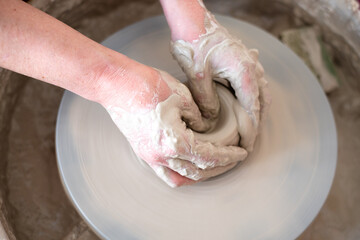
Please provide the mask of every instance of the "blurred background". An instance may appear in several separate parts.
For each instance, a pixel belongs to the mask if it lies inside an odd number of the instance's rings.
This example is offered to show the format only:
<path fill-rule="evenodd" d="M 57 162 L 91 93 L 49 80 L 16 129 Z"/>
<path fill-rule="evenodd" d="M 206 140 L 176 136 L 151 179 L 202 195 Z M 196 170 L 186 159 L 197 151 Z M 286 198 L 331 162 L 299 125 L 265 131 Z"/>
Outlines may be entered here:
<path fill-rule="evenodd" d="M 213 12 L 247 21 L 274 35 L 301 57 L 318 78 L 326 93 L 334 114 L 338 136 L 338 163 L 334 182 L 327 200 L 317 217 L 298 239 L 304 240 L 327 239 L 360 239 L 360 76 L 360 17 L 358 1 L 350 0 L 205 0 L 205 5 Z M 55 151 L 55 129 L 57 112 L 63 92 L 61 89 L 0 68 L 0 239 L 38 239 L 62 239 L 66 240 L 98 239 L 82 220 L 69 201 L 64 191 L 58 174 Z M 161 6 L 157 0 L 31 0 L 27 2 L 64 22 L 94 40 L 100 42 L 108 36 L 124 27 L 143 19 L 162 14 Z"/>

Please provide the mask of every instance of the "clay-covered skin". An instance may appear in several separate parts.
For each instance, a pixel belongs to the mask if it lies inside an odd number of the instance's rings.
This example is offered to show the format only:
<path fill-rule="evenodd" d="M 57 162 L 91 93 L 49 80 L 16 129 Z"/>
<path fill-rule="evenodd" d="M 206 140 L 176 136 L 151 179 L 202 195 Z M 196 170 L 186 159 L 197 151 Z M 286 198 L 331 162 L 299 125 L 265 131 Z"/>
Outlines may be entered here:
<path fill-rule="evenodd" d="M 191 129 L 198 131 L 206 131 L 209 127 L 209 120 L 204 120 L 188 89 L 169 75 L 138 63 L 85 37 L 78 32 L 48 15 L 20 1 L 12 1 L 8 4 L 0 0 L 0 20 L 0 66 L 64 88 L 90 100 L 100 103 L 107 109 L 114 121 L 127 138 L 138 155 L 152 166 L 157 173 L 172 186 L 176 186 L 191 182 L 189 179 L 202 180 L 202 175 L 197 174 L 205 170 L 211 173 L 205 176 L 216 174 L 209 169 L 225 166 L 244 159 L 248 153 L 243 148 L 232 146 L 219 146 L 196 139 Z M 249 132 L 256 134 L 259 105 L 256 81 L 249 77 L 255 74 L 255 67 L 246 61 L 242 66 L 245 70 L 238 68 L 239 61 L 234 61 L 232 54 L 238 54 L 237 48 L 223 48 L 227 53 L 221 58 L 222 62 L 213 61 L 212 65 L 220 69 L 224 68 L 221 63 L 230 63 L 235 66 L 228 73 L 241 74 L 242 80 L 238 88 L 238 82 L 230 81 L 243 107 L 252 119 L 255 129 Z M 204 12 L 203 22 L 199 14 L 192 20 L 198 23 L 195 28 L 184 31 L 189 21 L 184 21 L 183 25 L 174 25 L 190 38 L 196 36 L 211 40 L 211 33 L 217 33 L 219 28 L 208 12 Z M 181 15 L 190 6 L 200 13 L 204 6 L 197 1 L 181 2 L 176 21 L 182 20 Z M 217 100 L 216 94 L 203 96 L 208 97 L 203 102 L 201 93 L 191 86 L 193 94 L 203 113 L 207 112 L 205 103 L 211 99 Z M 204 48 L 194 54 L 200 56 L 207 56 L 210 52 L 220 59 L 221 55 L 207 48 L 206 43 Z M 197 86 L 201 89 L 208 89 L 208 81 L 202 81 Z M 247 147 L 246 142 L 249 137 L 240 131 L 243 146 Z M 249 120 L 245 118 L 243 127 L 249 130 Z M 225 39 L 222 34 L 217 34 L 221 40 Z M 241 88 L 246 94 L 238 94 Z M 196 31 L 204 27 L 205 31 Z M 181 164 L 174 164 L 175 160 Z M 202 41 L 194 40 L 193 43 Z M 199 78 L 204 78 L 200 73 Z"/>
<path fill-rule="evenodd" d="M 252 151 L 254 143 L 260 127 L 260 121 L 264 120 L 271 101 L 267 86 L 267 82 L 264 77 L 264 70 L 258 60 L 258 51 L 255 49 L 247 49 L 240 40 L 232 36 L 225 28 L 218 24 L 213 15 L 204 8 L 204 23 L 205 33 L 199 35 L 197 39 L 190 41 L 179 39 L 171 42 L 171 50 L 174 57 L 187 75 L 189 81 L 188 86 L 204 117 L 210 119 L 215 119 L 218 115 L 220 107 L 218 97 L 215 88 L 215 80 L 228 84 L 232 87 L 235 92 L 239 105 L 236 114 L 238 121 L 238 128 L 241 138 L 241 146 L 248 151 Z"/>
<path fill-rule="evenodd" d="M 177 186 L 192 182 L 187 178 L 187 173 L 176 168 L 172 170 L 167 160 L 176 158 L 186 162 L 186 166 L 195 165 L 197 171 L 229 164 L 244 159 L 247 153 L 243 148 L 232 146 L 227 147 L 215 146 L 208 142 L 199 141 L 194 137 L 190 128 L 199 131 L 206 131 L 209 127 L 209 123 L 203 120 L 201 114 L 188 89 L 182 84 L 167 74 L 146 66 L 128 58 L 89 39 L 63 23 L 21 1 L 15 1 L 7 2 L 0 0 L 0 66 L 4 67 L 66 89 L 88 99 L 102 104 L 108 111 L 117 125 L 127 138 L 138 155 L 150 164 L 163 179 L 172 186 Z"/>
<path fill-rule="evenodd" d="M 126 88 L 129 89 L 133 86 L 143 90 L 138 94 L 123 94 L 120 99 L 116 93 L 108 92 L 102 103 L 109 113 L 115 123 L 127 138 L 136 154 L 150 165 L 159 177 L 172 187 L 192 183 L 219 174 L 219 169 L 223 172 L 234 166 L 235 163 L 246 158 L 247 152 L 242 148 L 235 146 L 216 146 L 209 142 L 204 142 L 196 138 L 193 132 L 188 126 L 199 131 L 208 129 L 208 123 L 204 121 L 198 108 L 193 100 L 190 92 L 185 85 L 164 72 L 153 70 L 153 72 L 137 82 L 133 79 Z"/>
<path fill-rule="evenodd" d="M 62 23 L 20 1 L 13 1 L 10 5 L 0 1 L 8 11 L 4 11 L 2 24 L 0 24 L 1 36 L 0 65 L 18 72 L 64 88 L 90 100 L 98 102 L 108 110 L 116 124 L 128 139 L 137 154 L 151 165 L 161 177 L 173 186 L 189 183 L 189 178 L 200 181 L 203 177 L 196 173 L 203 170 L 227 165 L 244 159 L 247 153 L 243 148 L 232 146 L 215 146 L 209 142 L 203 142 L 193 137 L 192 130 L 205 131 L 209 128 L 209 122 L 204 120 L 188 89 L 184 86 L 166 74 L 157 71 L 134 61 L 121 54 L 108 49 L 89 39 Z M 199 21 L 202 15 L 195 15 L 194 21 L 200 24 L 193 29 L 186 28 L 187 20 L 181 25 L 176 25 L 180 31 L 188 36 L 187 40 L 194 36 L 204 36 L 217 27 L 210 21 Z M 189 7 L 200 10 L 205 8 L 199 3 L 200 2 L 181 2 L 184 8 L 180 7 L 177 21 L 182 21 L 181 15 Z M 168 164 L 168 159 L 180 159 L 182 164 Z M 206 32 L 195 30 L 205 27 Z M 8 13 L 15 9 L 18 14 Z M 25 16 L 30 15 L 34 16 L 30 20 Z M 199 99 L 198 95 L 193 92 L 195 99 Z M 197 100 L 202 110 L 204 105 Z M 202 86 L 206 86 L 207 82 L 203 81 Z M 217 99 L 216 95 L 212 95 L 213 99 Z M 209 18 L 206 12 L 205 20 Z M 45 22 L 39 26 L 38 22 Z M 243 143 L 246 137 L 242 136 Z"/>

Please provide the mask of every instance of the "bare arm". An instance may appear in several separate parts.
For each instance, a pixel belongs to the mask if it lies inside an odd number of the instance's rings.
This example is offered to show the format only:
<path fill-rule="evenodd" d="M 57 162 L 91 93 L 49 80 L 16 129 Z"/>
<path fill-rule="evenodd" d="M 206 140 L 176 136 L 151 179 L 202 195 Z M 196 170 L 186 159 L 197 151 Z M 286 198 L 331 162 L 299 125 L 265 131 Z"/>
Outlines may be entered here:
<path fill-rule="evenodd" d="M 206 32 L 204 22 L 206 10 L 203 5 L 201 0 L 160 0 L 163 10 L 172 33 L 172 41 L 180 40 L 180 39 L 191 42 L 192 41 L 198 39 L 198 37 Z"/>
<path fill-rule="evenodd" d="M 208 169 L 223 165 L 225 170 L 234 162 L 246 158 L 246 151 L 235 146 L 219 147 L 208 143 L 195 140 L 192 132 L 183 121 L 187 120 L 188 126 L 198 130 L 204 130 L 208 127 L 201 117 L 201 114 L 190 93 L 186 87 L 168 74 L 137 62 L 128 58 L 89 39 L 63 23 L 19 0 L 0 0 L 0 66 L 17 72 L 69 90 L 83 97 L 100 103 L 109 113 L 115 123 L 127 138 L 136 153 L 152 167 L 159 176 L 171 186 L 176 186 L 192 183 L 204 178 L 204 171 L 207 175 L 218 173 Z M 174 160 L 182 162 L 179 169 L 169 163 Z M 193 171 L 184 171 L 188 166 Z M 168 111 L 160 111 L 162 107 Z M 160 138 L 162 141 L 153 141 Z"/>
<path fill-rule="evenodd" d="M 35 8 L 19 0 L 0 0 L 0 66 L 11 70 L 69 90 L 91 100 L 98 100 L 97 91 L 101 83 L 98 81 L 104 76 L 122 77 L 116 79 L 117 84 L 122 84 L 129 79 L 131 74 L 129 70 L 132 66 L 141 65 L 123 55 L 104 47 L 79 33 L 65 24 Z"/>
<path fill-rule="evenodd" d="M 220 104 L 217 95 L 214 79 L 230 85 L 234 89 L 238 102 L 241 107 L 241 111 L 237 112 L 237 119 L 239 123 L 239 133 L 241 136 L 241 146 L 251 151 L 259 130 L 260 120 L 264 121 L 270 101 L 270 96 L 267 89 L 267 82 L 264 77 L 264 72 L 262 67 L 258 60 L 258 51 L 255 49 L 249 49 L 238 39 L 234 37 L 222 26 L 217 22 L 215 18 L 205 7 L 202 0 L 160 0 L 162 4 L 167 21 L 171 30 L 172 36 L 171 50 L 174 57 L 187 75 L 189 88 L 195 101 L 199 107 L 203 116 L 209 119 L 216 119 L 220 110 Z"/>

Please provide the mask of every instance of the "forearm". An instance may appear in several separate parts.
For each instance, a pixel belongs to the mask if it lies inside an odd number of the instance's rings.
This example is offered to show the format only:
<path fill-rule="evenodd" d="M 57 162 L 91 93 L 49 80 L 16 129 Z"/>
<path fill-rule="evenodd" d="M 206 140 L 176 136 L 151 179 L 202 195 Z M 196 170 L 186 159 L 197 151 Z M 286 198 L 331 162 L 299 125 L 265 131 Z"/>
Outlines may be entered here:
<path fill-rule="evenodd" d="M 198 39 L 199 36 L 206 33 L 205 24 L 205 19 L 206 9 L 203 5 L 202 0 L 160 0 L 163 10 L 172 33 L 172 40 L 175 41 L 180 39 L 191 42 L 192 41 Z"/>
<path fill-rule="evenodd" d="M 96 100 L 97 96 L 96 91 L 100 83 L 97 81 L 104 75 L 114 76 L 118 75 L 126 78 L 125 70 L 128 65 L 134 63 L 125 56 L 108 49 L 93 41 L 56 19 L 44 13 L 21 1 L 15 0 L 0 0 L 0 66 L 25 75 L 56 85 L 69 90 L 91 100 Z M 123 79 L 117 79 L 118 82 Z"/>

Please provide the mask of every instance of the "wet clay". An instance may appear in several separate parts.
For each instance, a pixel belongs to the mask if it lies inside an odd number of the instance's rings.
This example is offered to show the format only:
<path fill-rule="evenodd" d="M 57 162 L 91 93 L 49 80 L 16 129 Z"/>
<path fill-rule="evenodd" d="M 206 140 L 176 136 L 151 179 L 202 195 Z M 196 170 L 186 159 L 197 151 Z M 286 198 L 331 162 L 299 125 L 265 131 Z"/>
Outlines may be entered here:
<path fill-rule="evenodd" d="M 16 100 L 23 97 L 22 87 L 28 79 L 0 68 L 0 213 L 0 221 L 6 233 L 7 238 L 0 234 L 1 239 L 58 239 L 91 239 L 96 239 L 86 225 L 69 225 L 81 219 L 74 211 L 61 188 L 56 167 L 53 132 L 55 127 L 54 121 L 61 97 L 61 93 L 54 93 L 54 87 L 31 80 L 27 86 L 27 94 L 24 100 Z M 359 57 L 351 46 L 359 42 L 360 31 L 354 31 L 350 29 L 359 26 L 357 17 L 350 14 L 347 5 L 356 1 L 322 1 L 317 4 L 313 1 L 304 0 L 300 1 L 283 0 L 279 1 L 258 1 L 209 0 L 204 2 L 209 10 L 245 20 L 264 29 L 277 37 L 281 31 L 291 28 L 312 25 L 319 27 L 322 35 L 335 57 L 339 74 L 343 83 L 338 90 L 328 96 L 336 119 L 339 144 L 338 166 L 333 186 L 327 201 L 317 217 L 299 239 L 303 240 L 322 239 L 359 239 L 360 213 L 358 206 L 360 195 L 358 187 L 360 167 L 358 163 L 360 134 L 359 120 L 360 98 L 360 83 L 358 79 L 360 68 Z M 119 29 L 144 18 L 162 13 L 158 1 L 117 1 L 107 0 L 100 3 L 93 1 L 65 1 L 31 0 L 30 3 L 69 24 L 96 41 L 100 41 Z M 28 107 L 27 102 L 35 101 L 39 96 L 48 103 L 44 112 Z M 37 213 L 36 218 L 29 218 L 29 213 L 35 213 L 40 205 L 43 210 Z M 36 121 L 43 121 L 44 126 L 34 125 L 27 125 Z M 332 17 L 336 22 L 330 29 L 327 25 Z M 21 180 L 22 174 L 24 182 L 19 186 L 11 184 Z M 39 143 L 27 146 L 35 137 Z M 53 125 L 41 119 L 52 118 Z M 7 156 L 8 149 L 11 153 L 11 163 Z M 43 103 L 37 103 L 36 107 L 41 109 Z M 18 114 L 11 116 L 16 107 Z M 16 171 L 20 172 L 14 176 L 9 176 Z M 20 133 L 22 140 L 10 138 L 18 138 Z M 23 148 L 28 154 L 22 154 Z M 26 183 L 26 179 L 35 179 Z M 35 167 L 41 170 L 32 171 Z M 64 232 L 61 236 L 59 228 Z M 37 187 L 31 184 L 41 184 Z M 41 129 L 45 133 L 38 133 Z M 21 190 L 24 186 L 28 190 Z M 44 166 L 35 166 L 40 163 Z M 63 203 L 54 203 L 59 200 Z M 49 172 L 44 168 L 49 167 Z M 42 194 L 42 189 L 47 194 Z M 35 191 L 30 190 L 33 186 Z M 347 39 L 351 40 L 350 45 Z"/>

